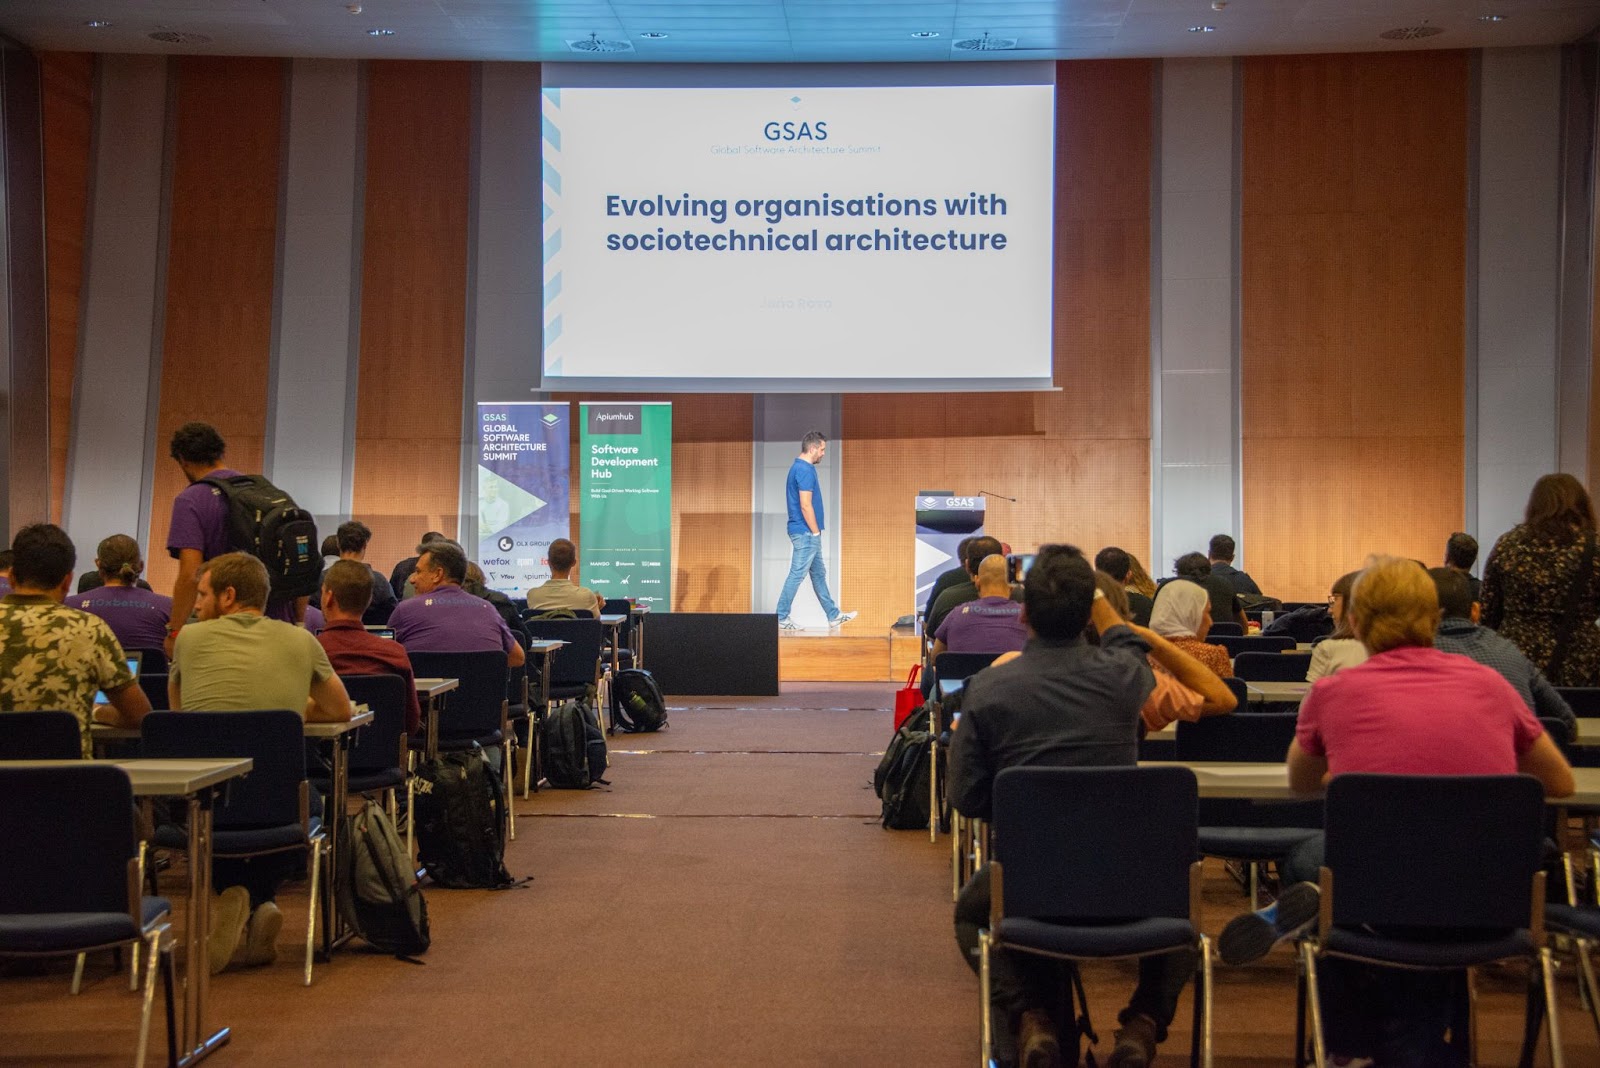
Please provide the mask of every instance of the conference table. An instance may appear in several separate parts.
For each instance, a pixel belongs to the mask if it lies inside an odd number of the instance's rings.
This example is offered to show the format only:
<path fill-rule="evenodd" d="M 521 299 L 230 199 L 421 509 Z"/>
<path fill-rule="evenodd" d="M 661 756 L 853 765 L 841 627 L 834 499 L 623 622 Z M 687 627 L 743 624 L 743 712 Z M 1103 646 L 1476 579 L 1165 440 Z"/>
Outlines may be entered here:
<path fill-rule="evenodd" d="M 645 621 L 651 610 L 649 605 L 643 604 L 634 604 L 629 612 L 634 624 L 633 633 L 634 637 L 633 646 L 634 662 L 635 666 L 642 669 L 644 665 L 644 643 Z"/>
<path fill-rule="evenodd" d="M 128 774 L 135 798 L 173 797 L 186 799 L 187 817 L 189 886 L 185 918 L 182 1005 L 179 1015 L 179 1066 L 193 1065 L 229 1041 L 230 1029 L 223 1026 L 207 1033 L 205 1019 L 210 974 L 207 948 L 211 897 L 212 812 L 217 792 L 233 779 L 248 773 L 254 765 L 249 758 L 219 758 L 215 759 L 123 759 L 102 761 L 120 767 Z M 7 767 L 82 767 L 82 761 L 9 761 Z"/>
<path fill-rule="evenodd" d="M 600 623 L 610 631 L 611 655 L 611 667 L 613 675 L 620 669 L 619 649 L 621 627 L 629 620 L 629 613 L 602 613 L 598 617 Z"/>
<path fill-rule="evenodd" d="M 438 752 L 438 739 L 441 702 L 446 694 L 459 688 L 459 680 L 452 678 L 415 678 L 414 683 L 415 690 L 421 702 L 421 711 L 424 718 L 425 740 L 424 759 L 436 759 Z"/>
<path fill-rule="evenodd" d="M 1279 702 L 1300 703 L 1313 684 L 1305 681 L 1246 681 L 1247 701 L 1252 704 Z"/>
<path fill-rule="evenodd" d="M 1318 797 L 1289 790 L 1286 764 L 1280 763 L 1245 763 L 1174 761 L 1146 762 L 1140 766 L 1155 767 L 1183 766 L 1195 772 L 1200 798 L 1233 799 L 1263 801 L 1304 800 Z M 1546 804 L 1556 807 L 1600 805 L 1600 768 L 1573 768 L 1576 787 L 1574 794 L 1560 798 L 1546 798 Z"/>

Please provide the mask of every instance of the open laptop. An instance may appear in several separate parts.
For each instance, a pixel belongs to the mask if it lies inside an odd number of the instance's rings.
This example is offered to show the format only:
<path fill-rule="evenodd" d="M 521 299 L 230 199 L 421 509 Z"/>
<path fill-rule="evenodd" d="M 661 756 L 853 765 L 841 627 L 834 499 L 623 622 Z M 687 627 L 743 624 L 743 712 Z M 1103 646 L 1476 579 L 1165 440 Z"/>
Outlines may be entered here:
<path fill-rule="evenodd" d="M 136 651 L 125 653 L 127 667 L 134 679 L 138 679 L 140 675 L 142 662 L 142 652 Z M 106 694 L 102 691 L 97 691 L 94 700 L 96 706 L 108 705 L 109 701 Z"/>

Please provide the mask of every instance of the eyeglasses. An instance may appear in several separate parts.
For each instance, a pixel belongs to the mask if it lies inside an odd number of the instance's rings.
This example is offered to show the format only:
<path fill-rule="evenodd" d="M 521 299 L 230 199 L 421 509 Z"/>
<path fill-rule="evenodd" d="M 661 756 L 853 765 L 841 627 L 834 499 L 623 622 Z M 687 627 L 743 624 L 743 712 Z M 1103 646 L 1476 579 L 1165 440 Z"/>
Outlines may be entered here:
<path fill-rule="evenodd" d="M 1327 598 L 1326 604 L 1331 607 L 1339 596 L 1338 594 L 1330 593 Z"/>

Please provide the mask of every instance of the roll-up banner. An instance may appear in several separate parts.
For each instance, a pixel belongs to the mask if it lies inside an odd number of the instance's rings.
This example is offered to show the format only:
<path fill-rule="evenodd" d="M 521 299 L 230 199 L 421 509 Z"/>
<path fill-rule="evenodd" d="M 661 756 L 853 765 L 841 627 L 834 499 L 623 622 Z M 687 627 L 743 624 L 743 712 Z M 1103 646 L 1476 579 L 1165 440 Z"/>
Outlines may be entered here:
<path fill-rule="evenodd" d="M 547 549 L 553 540 L 570 537 L 570 404 L 550 402 L 478 403 L 478 444 L 477 557 L 489 587 L 505 593 L 517 602 L 533 587 L 550 578 Z"/>
<path fill-rule="evenodd" d="M 624 403 L 580 402 L 580 525 L 578 582 L 606 598 L 631 598 L 658 611 L 670 610 L 671 557 L 672 411 L 670 402 Z"/>
<path fill-rule="evenodd" d="M 923 611 L 933 606 L 926 604 L 928 594 L 940 573 L 962 563 L 957 557 L 958 543 L 969 537 L 981 536 L 984 532 L 986 498 L 982 497 L 962 497 L 924 491 L 914 501 L 915 524 L 914 585 L 917 611 Z"/>

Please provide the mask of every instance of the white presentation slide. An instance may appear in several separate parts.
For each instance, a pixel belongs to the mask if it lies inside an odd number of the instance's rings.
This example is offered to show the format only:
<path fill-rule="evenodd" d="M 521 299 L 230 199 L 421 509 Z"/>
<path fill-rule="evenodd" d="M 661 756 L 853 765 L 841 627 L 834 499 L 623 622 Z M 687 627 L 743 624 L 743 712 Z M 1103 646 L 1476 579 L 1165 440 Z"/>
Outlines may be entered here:
<path fill-rule="evenodd" d="M 545 328 L 543 370 L 546 387 L 843 391 L 1049 387 L 1051 381 L 1054 88 L 1046 84 L 778 87 L 547 87 L 543 95 Z"/>

